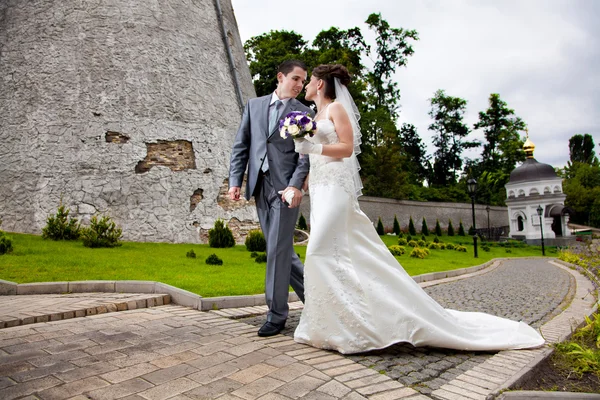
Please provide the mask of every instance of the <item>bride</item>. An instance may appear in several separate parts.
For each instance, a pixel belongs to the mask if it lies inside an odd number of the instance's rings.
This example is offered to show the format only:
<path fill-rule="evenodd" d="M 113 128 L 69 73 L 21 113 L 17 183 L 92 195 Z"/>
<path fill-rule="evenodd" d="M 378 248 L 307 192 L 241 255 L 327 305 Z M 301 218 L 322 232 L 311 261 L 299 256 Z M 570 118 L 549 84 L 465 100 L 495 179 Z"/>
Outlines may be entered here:
<path fill-rule="evenodd" d="M 298 342 L 347 354 L 384 348 L 399 342 L 407 342 L 415 346 L 430 346 L 464 350 L 498 350 L 540 347 L 545 341 L 534 329 L 522 322 L 517 322 L 478 312 L 462 312 L 444 308 L 427 295 L 404 270 L 380 239 L 368 217 L 360 210 L 358 200 L 362 188 L 356 156 L 360 151 L 359 113 L 347 89 L 350 79 L 348 71 L 342 65 L 322 65 L 315 68 L 306 89 L 306 99 L 314 101 L 317 107 L 317 133 L 312 139 L 296 139 L 296 152 L 310 155 L 310 173 L 309 177 L 311 237 L 307 249 L 305 263 L 305 306 L 293 338 Z"/>

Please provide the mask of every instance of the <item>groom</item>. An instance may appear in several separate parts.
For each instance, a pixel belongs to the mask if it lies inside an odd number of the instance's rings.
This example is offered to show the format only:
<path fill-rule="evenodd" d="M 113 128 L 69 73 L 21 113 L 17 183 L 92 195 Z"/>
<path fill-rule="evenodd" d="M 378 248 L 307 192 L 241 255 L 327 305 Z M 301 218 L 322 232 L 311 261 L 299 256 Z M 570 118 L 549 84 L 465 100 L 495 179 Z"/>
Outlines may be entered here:
<path fill-rule="evenodd" d="M 248 172 L 245 197 L 248 201 L 254 195 L 260 225 L 267 241 L 267 263 L 265 283 L 265 295 L 268 308 L 267 321 L 258 331 L 258 335 L 263 337 L 276 335 L 284 328 L 289 310 L 288 306 L 289 284 L 304 303 L 303 266 L 293 248 L 293 236 L 302 197 L 301 189 L 309 170 L 309 161 L 307 155 L 302 158 L 295 151 L 294 140 L 281 138 L 278 131 L 279 120 L 292 111 L 306 111 L 313 115 L 313 111 L 295 99 L 302 89 L 307 78 L 307 68 L 303 62 L 296 60 L 287 60 L 279 66 L 277 74 L 277 87 L 274 93 L 258 98 L 250 99 L 246 105 L 233 146 L 230 163 L 229 186 L 229 195 L 232 200 L 239 200 L 241 186 L 246 168 Z M 289 204 L 280 193 L 292 191 L 294 195 Z"/>

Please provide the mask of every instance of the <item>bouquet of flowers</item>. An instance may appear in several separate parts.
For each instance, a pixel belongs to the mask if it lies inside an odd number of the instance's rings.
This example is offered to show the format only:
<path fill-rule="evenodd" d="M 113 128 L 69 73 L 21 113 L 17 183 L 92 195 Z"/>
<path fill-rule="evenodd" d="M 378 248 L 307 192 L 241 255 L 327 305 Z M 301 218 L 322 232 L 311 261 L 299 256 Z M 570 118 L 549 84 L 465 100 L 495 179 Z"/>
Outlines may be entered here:
<path fill-rule="evenodd" d="M 293 111 L 280 120 L 279 124 L 280 136 L 285 139 L 289 137 L 296 139 L 309 135 L 310 137 L 314 136 L 317 125 L 315 121 L 311 118 L 307 112 Z"/>

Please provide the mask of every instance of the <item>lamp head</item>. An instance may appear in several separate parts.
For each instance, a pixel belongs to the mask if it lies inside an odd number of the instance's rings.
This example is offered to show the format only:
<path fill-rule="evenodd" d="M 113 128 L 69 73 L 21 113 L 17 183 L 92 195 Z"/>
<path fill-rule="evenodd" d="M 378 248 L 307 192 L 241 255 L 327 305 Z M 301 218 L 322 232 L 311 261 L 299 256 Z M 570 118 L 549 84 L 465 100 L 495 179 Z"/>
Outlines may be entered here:
<path fill-rule="evenodd" d="M 543 211 L 543 207 L 542 209 L 541 205 L 538 205 L 537 210 L 538 217 L 539 215 L 541 218 Z"/>
<path fill-rule="evenodd" d="M 467 187 L 468 193 L 472 196 L 476 193 L 477 189 L 477 181 L 473 178 L 469 178 L 467 181 Z"/>

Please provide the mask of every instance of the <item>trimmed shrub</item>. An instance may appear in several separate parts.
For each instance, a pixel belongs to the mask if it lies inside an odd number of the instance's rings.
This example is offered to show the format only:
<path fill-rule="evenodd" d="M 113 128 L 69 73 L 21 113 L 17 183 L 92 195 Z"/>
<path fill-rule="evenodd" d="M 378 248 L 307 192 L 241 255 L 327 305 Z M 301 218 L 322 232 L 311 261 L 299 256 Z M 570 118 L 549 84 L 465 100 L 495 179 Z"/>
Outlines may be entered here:
<path fill-rule="evenodd" d="M 409 242 L 414 239 L 412 237 L 409 233 L 409 235 L 407 235 L 406 240 Z"/>
<path fill-rule="evenodd" d="M 257 252 L 253 251 L 254 252 L 251 252 L 250 256 L 251 258 L 255 258 L 260 254 Z"/>
<path fill-rule="evenodd" d="M 455 246 L 454 250 L 461 252 L 467 252 L 467 248 L 465 246 L 459 245 L 457 246 Z"/>
<path fill-rule="evenodd" d="M 406 246 L 408 242 L 405 238 L 399 238 L 398 241 L 398 245 L 402 246 Z"/>
<path fill-rule="evenodd" d="M 452 243 L 446 243 L 445 246 L 446 249 L 453 250 L 455 249 L 455 245 Z"/>
<path fill-rule="evenodd" d="M 421 239 L 421 241 L 420 239 L 417 243 L 419 247 L 424 247 L 428 244 L 427 243 L 426 241 Z"/>
<path fill-rule="evenodd" d="M 505 251 L 507 253 L 512 253 L 512 250 L 508 248 L 506 248 Z"/>
<path fill-rule="evenodd" d="M 408 243 L 409 246 L 415 248 L 413 247 L 418 247 L 418 244 L 416 240 L 410 240 Z"/>
<path fill-rule="evenodd" d="M 196 254 L 193 249 L 191 250 L 186 253 L 186 257 L 191 258 L 196 258 Z"/>
<path fill-rule="evenodd" d="M 473 226 L 471 225 L 468 231 L 468 235 L 470 236 L 474 236 L 476 233 L 476 232 Z"/>
<path fill-rule="evenodd" d="M 427 236 L 429 236 L 429 231 L 425 217 L 423 217 L 421 231 L 422 235 Z"/>
<path fill-rule="evenodd" d="M 398 235 L 399 239 L 400 238 L 404 237 L 404 234 L 401 230 Z"/>
<path fill-rule="evenodd" d="M 448 236 L 454 236 L 455 234 L 454 229 L 452 223 L 452 222 L 453 221 L 449 220 L 448 229 Z"/>
<path fill-rule="evenodd" d="M 487 252 L 491 251 L 490 250 L 490 246 L 486 244 L 487 245 L 483 245 L 481 246 L 482 250 L 486 251 Z"/>
<path fill-rule="evenodd" d="M 436 235 L 433 240 L 434 243 L 438 243 L 440 242 L 438 236 Z"/>
<path fill-rule="evenodd" d="M 438 249 L 443 250 L 445 250 L 447 248 L 447 244 L 442 242 L 438 243 Z"/>
<path fill-rule="evenodd" d="M 410 257 L 422 259 L 426 258 L 430 253 L 428 249 L 426 248 L 422 248 L 416 247 L 415 249 L 414 247 L 410 254 Z"/>
<path fill-rule="evenodd" d="M 398 236 L 402 233 L 401 232 L 398 220 L 397 219 L 396 215 L 394 216 L 393 227 L 393 233 Z"/>
<path fill-rule="evenodd" d="M 92 216 L 90 223 L 90 227 L 81 229 L 81 237 L 83 240 L 83 244 L 85 247 L 96 248 L 109 248 L 121 246 L 120 238 L 122 237 L 122 229 L 117 227 L 114 221 L 109 216 L 103 216 L 99 221 L 97 216 Z"/>
<path fill-rule="evenodd" d="M 460 220 L 458 234 L 460 236 L 465 236 L 465 232 L 464 227 L 462 221 L 463 220 Z"/>
<path fill-rule="evenodd" d="M 442 230 L 438 219 L 436 219 L 435 234 L 437 236 L 442 236 Z"/>
<path fill-rule="evenodd" d="M 388 247 L 392 255 L 396 256 L 400 256 L 404 254 L 406 251 L 404 247 L 402 246 L 397 245 L 393 245 Z"/>
<path fill-rule="evenodd" d="M 425 242 L 427 242 L 427 239 L 424 234 L 423 236 L 422 234 L 421 239 L 422 240 Z"/>
<path fill-rule="evenodd" d="M 308 229 L 306 220 L 302 213 L 300 213 L 300 214 L 297 227 L 301 230 L 306 230 Z"/>
<path fill-rule="evenodd" d="M 0 231 L 0 255 L 6 254 L 12 252 L 13 250 L 12 240 L 1 230 Z M 0 219 L 0 226 L 2 221 Z"/>
<path fill-rule="evenodd" d="M 266 263 L 267 261 L 267 257 L 266 253 L 259 253 L 255 258 L 255 262 L 260 263 Z"/>
<path fill-rule="evenodd" d="M 385 234 L 385 232 L 383 224 L 381 220 L 381 216 L 380 218 L 379 216 L 376 230 L 378 234 L 379 235 L 381 236 Z"/>
<path fill-rule="evenodd" d="M 217 219 L 215 223 L 213 228 L 209 230 L 208 234 L 209 240 L 209 246 L 212 248 L 224 248 L 233 247 L 235 243 L 232 232 L 222 219 Z"/>
<path fill-rule="evenodd" d="M 205 261 L 206 264 L 211 265 L 222 265 L 223 263 L 222 259 L 220 259 L 214 252 L 213 254 L 209 255 Z"/>
<path fill-rule="evenodd" d="M 247 250 L 253 252 L 266 252 L 266 241 L 264 235 L 261 230 L 252 230 L 249 231 L 245 241 L 245 245 Z"/>
<path fill-rule="evenodd" d="M 416 231 L 412 217 L 412 215 L 409 220 L 409 228 L 408 226 L 409 233 L 411 236 L 415 236 L 416 235 Z"/>
<path fill-rule="evenodd" d="M 42 230 L 42 236 L 45 239 L 60 240 L 76 240 L 80 237 L 81 231 L 80 224 L 77 219 L 69 216 L 70 210 L 63 205 L 61 200 L 58 208 L 56 214 L 53 214 L 48 217 L 46 225 Z"/>

